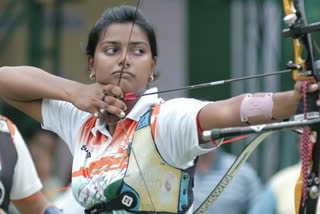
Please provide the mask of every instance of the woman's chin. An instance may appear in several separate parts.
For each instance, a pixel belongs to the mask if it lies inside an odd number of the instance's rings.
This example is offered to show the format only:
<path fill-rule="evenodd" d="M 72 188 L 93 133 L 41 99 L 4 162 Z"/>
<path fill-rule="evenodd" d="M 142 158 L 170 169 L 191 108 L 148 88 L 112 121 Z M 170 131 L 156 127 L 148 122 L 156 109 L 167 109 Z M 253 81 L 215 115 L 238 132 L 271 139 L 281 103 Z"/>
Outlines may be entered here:
<path fill-rule="evenodd" d="M 136 87 L 136 86 L 132 84 L 133 83 L 128 81 L 124 80 L 120 82 L 120 87 L 122 90 L 124 94 L 131 93 L 135 93 L 136 95 L 140 94 L 144 92 L 146 88 L 145 87 L 143 88 Z"/>
<path fill-rule="evenodd" d="M 135 92 L 135 89 L 131 87 L 128 86 L 128 85 L 120 83 L 120 87 L 124 94 L 125 96 L 125 94 Z"/>

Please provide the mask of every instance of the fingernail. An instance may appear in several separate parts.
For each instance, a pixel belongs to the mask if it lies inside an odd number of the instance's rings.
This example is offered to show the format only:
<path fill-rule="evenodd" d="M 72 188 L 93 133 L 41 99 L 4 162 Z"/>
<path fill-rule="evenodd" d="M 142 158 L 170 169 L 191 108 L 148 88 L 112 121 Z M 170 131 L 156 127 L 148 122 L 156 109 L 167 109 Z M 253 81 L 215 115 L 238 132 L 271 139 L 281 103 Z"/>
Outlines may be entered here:
<path fill-rule="evenodd" d="M 125 112 L 121 112 L 120 115 L 121 119 L 122 118 L 125 116 Z"/>
<path fill-rule="evenodd" d="M 317 100 L 316 104 L 319 106 L 320 106 L 320 100 Z"/>
<path fill-rule="evenodd" d="M 314 89 L 318 87 L 318 85 L 316 84 L 312 84 L 311 88 L 312 87 Z"/>

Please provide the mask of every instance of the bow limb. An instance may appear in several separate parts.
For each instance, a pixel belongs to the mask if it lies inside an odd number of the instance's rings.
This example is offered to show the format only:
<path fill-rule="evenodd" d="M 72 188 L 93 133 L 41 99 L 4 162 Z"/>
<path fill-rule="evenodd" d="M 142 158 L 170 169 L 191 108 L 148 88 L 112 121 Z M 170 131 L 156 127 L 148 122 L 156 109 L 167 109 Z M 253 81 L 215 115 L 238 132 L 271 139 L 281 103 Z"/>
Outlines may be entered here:
<path fill-rule="evenodd" d="M 242 151 L 235 161 L 233 163 L 231 166 L 217 185 L 210 193 L 207 197 L 201 204 L 194 212 L 193 214 L 202 214 L 206 212 L 211 205 L 215 202 L 218 197 L 229 183 L 245 161 L 249 158 L 252 153 L 257 147 L 265 138 L 273 133 L 273 131 L 269 131 L 259 135 L 250 142 L 247 145 Z"/>
<path fill-rule="evenodd" d="M 293 38 L 294 54 L 295 62 L 288 65 L 294 70 L 293 77 L 294 80 L 305 80 L 313 82 L 319 82 L 319 75 L 316 71 L 315 66 L 316 65 L 315 56 L 313 50 L 313 44 L 311 36 L 311 32 L 316 30 L 314 29 L 306 30 L 308 27 L 307 19 L 304 6 L 304 0 L 283 0 L 284 10 L 286 15 L 284 21 L 289 25 L 289 29 L 283 31 L 283 36 Z M 295 205 L 297 214 L 312 214 L 316 213 L 316 209 L 319 193 L 319 159 L 320 151 L 319 153 L 320 146 L 319 125 L 313 125 L 308 129 L 304 129 L 305 141 L 302 142 L 302 165 L 301 174 L 295 188 Z M 304 119 L 308 119 L 319 118 L 319 110 L 315 103 L 319 96 L 318 92 L 307 95 L 303 105 L 300 102 L 300 109 L 304 109 L 304 112 L 297 112 L 297 114 L 304 113 Z M 310 130 L 317 131 L 318 135 L 313 150 L 309 152 L 310 145 L 307 141 L 309 132 Z M 305 59 L 301 56 L 304 49 L 307 55 Z M 320 26 L 317 22 L 316 26 Z M 307 100 L 308 105 L 305 104 Z"/>

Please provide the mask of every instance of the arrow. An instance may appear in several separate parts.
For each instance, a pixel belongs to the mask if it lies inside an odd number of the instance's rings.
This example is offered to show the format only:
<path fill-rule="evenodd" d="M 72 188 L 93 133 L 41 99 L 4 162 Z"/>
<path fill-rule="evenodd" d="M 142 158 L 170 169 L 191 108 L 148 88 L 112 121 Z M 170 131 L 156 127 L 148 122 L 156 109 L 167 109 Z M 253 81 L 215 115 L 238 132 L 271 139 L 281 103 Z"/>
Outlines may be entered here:
<path fill-rule="evenodd" d="M 263 74 L 253 75 L 245 77 L 236 78 L 224 80 L 210 82 L 192 85 L 179 88 L 166 90 L 155 92 L 148 93 L 140 95 L 137 95 L 133 92 L 132 92 L 125 94 L 124 99 L 124 101 L 136 100 L 138 98 L 144 96 L 152 95 L 157 94 L 166 93 L 176 91 L 184 90 L 201 88 L 214 86 L 221 85 L 225 84 L 226 83 L 236 82 L 237 81 L 263 77 L 281 74 L 292 72 L 292 69 L 289 69 L 285 70 L 274 72 Z"/>

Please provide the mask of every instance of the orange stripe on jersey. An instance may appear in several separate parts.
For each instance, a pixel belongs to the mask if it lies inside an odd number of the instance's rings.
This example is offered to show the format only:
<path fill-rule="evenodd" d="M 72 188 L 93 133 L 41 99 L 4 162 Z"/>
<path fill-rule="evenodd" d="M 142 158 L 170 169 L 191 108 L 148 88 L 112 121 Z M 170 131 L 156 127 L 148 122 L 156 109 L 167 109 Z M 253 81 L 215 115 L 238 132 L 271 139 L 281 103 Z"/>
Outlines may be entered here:
<path fill-rule="evenodd" d="M 110 156 L 104 157 L 97 161 L 91 162 L 88 168 L 81 167 L 80 170 L 76 171 L 72 173 L 72 177 L 75 177 L 82 176 L 86 178 L 90 177 L 93 175 L 97 175 L 101 173 L 102 172 L 109 172 L 107 171 L 122 169 L 127 167 L 128 159 L 128 155 L 126 151 L 127 150 L 125 150 L 122 157 L 116 158 Z"/>
<path fill-rule="evenodd" d="M 116 130 L 113 136 L 113 139 L 116 139 L 121 137 L 125 137 L 125 141 L 128 141 L 126 134 L 130 135 L 128 137 L 132 138 L 135 130 L 138 124 L 138 122 L 127 118 L 122 122 L 125 127 L 127 133 L 124 132 L 123 128 L 121 123 L 118 123 Z"/>
<path fill-rule="evenodd" d="M 155 132 L 157 123 L 158 115 L 159 114 L 161 105 L 163 102 L 161 103 L 156 105 L 153 109 L 151 119 L 151 124 L 150 124 L 152 132 L 152 136 L 155 137 Z"/>
<path fill-rule="evenodd" d="M 80 133 L 80 142 L 83 142 L 87 144 L 85 145 L 100 145 L 108 139 L 108 137 L 103 135 L 99 132 L 98 131 L 96 136 L 92 135 L 91 129 L 94 127 L 97 119 L 96 117 L 92 116 L 92 117 L 88 119 L 88 120 L 81 129 L 79 133 Z"/>
<path fill-rule="evenodd" d="M 132 138 L 135 130 L 138 123 L 130 119 L 127 119 L 123 121 L 127 134 L 124 130 L 121 123 L 118 123 L 117 127 L 113 136 L 112 140 L 108 146 L 113 149 L 106 151 L 105 156 L 91 162 L 90 162 L 88 167 L 82 167 L 78 170 L 72 173 L 72 177 L 82 176 L 86 178 L 105 172 L 113 170 L 117 170 L 126 168 L 129 160 L 127 150 L 129 143 L 126 134 L 131 138 Z M 96 119 L 91 117 L 81 129 L 79 135 L 81 144 L 86 144 L 88 149 L 92 149 L 92 158 L 94 158 L 94 150 L 98 150 L 105 147 L 102 145 L 109 139 L 97 130 L 96 136 L 94 136 L 91 131 L 95 124 Z"/>
<path fill-rule="evenodd" d="M 2 119 L 6 121 L 10 132 L 11 137 L 13 140 L 14 142 L 15 138 L 15 134 L 16 130 L 14 123 L 6 117 L 2 116 Z"/>
<path fill-rule="evenodd" d="M 83 175 L 84 177 L 88 177 L 89 175 L 93 175 L 98 174 L 103 171 L 116 170 L 114 169 L 125 168 L 126 166 L 128 161 L 128 157 L 127 150 L 120 146 L 117 152 L 108 156 L 102 158 L 96 161 L 91 162 L 87 168 L 81 167 L 79 171 L 76 171 L 72 173 L 72 177 L 75 177 Z M 122 154 L 121 156 L 119 155 Z"/>

